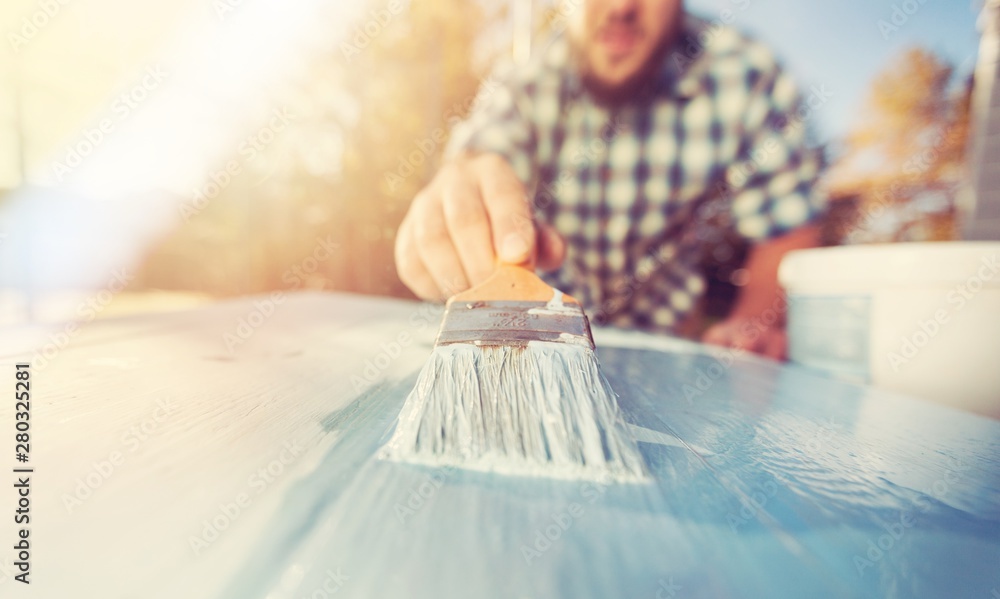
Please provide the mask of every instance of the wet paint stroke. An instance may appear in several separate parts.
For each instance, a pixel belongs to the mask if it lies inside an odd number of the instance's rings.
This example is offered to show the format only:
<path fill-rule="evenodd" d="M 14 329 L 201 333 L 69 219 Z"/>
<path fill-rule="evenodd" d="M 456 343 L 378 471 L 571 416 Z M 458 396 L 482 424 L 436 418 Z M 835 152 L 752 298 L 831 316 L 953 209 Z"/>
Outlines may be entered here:
<path fill-rule="evenodd" d="M 995 566 L 1000 556 L 1000 424 L 983 418 L 876 392 L 754 358 L 736 358 L 693 405 L 681 389 L 718 361 L 714 353 L 668 342 L 661 348 L 645 337 L 624 335 L 597 352 L 609 382 L 618 393 L 627 434 L 636 438 L 653 484 L 622 484 L 611 479 L 581 480 L 501 475 L 440 465 L 436 467 L 377 459 L 378 448 L 390 435 L 409 388 L 404 382 L 372 396 L 369 417 L 341 425 L 350 429 L 345 440 L 330 449 L 320 468 L 290 491 L 273 531 L 295 531 L 276 547 L 262 547 L 227 592 L 227 597 L 311 598 L 337 580 L 336 597 L 406 596 L 425 597 L 800 597 L 965 596 L 995 584 Z"/>

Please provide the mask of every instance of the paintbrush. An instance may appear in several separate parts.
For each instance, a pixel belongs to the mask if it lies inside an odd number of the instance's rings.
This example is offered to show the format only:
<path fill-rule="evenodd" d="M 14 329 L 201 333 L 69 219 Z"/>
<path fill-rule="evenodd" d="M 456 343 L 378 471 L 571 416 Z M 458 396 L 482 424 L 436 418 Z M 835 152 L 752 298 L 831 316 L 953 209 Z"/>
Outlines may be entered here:
<path fill-rule="evenodd" d="M 395 432 L 380 454 L 382 458 L 440 466 L 451 466 L 516 475 L 632 481 L 645 480 L 645 466 L 637 445 L 624 426 L 615 395 L 600 369 L 588 320 L 579 302 L 546 284 L 532 272 L 520 266 L 500 265 L 489 280 L 449 299 L 433 352 L 401 410 Z"/>

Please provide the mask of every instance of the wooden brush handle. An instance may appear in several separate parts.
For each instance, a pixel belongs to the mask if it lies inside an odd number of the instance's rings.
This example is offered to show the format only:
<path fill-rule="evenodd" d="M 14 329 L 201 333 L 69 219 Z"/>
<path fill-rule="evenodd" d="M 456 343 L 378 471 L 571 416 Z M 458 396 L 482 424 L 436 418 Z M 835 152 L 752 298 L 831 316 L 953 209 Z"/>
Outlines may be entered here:
<path fill-rule="evenodd" d="M 549 302 L 554 296 L 556 291 L 530 270 L 523 266 L 507 264 L 500 264 L 489 278 L 477 286 L 455 295 L 448 302 L 493 301 L 532 301 Z M 564 295 L 562 300 L 567 303 L 579 303 L 574 298 Z"/>

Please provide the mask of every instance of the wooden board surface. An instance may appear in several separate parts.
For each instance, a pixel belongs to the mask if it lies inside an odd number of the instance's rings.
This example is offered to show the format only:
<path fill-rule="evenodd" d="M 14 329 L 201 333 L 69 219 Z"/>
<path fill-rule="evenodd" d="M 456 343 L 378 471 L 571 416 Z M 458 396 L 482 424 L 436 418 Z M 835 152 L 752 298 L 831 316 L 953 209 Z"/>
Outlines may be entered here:
<path fill-rule="evenodd" d="M 0 551 L 0 596 L 54 597 L 529 597 L 989 597 L 1000 588 L 1000 422 L 836 381 L 760 359 L 714 354 L 695 344 L 615 331 L 596 331 L 599 356 L 655 479 L 649 485 L 611 485 L 502 477 L 378 461 L 373 455 L 393 430 L 395 417 L 430 349 L 441 309 L 410 302 L 331 294 L 296 294 L 278 304 L 252 297 L 185 312 L 99 321 L 89 325 L 42 367 L 33 368 L 32 585 L 14 582 L 13 550 Z M 7 333 L 0 352 L 13 391 L 13 363 L 29 357 L 24 330 Z M 0 519 L 0 547 L 14 543 L 14 525 L 8 515 Z M 0 430 L 13 429 L 13 405 L 0 403 Z M 14 509 L 10 469 L 0 512 Z"/>

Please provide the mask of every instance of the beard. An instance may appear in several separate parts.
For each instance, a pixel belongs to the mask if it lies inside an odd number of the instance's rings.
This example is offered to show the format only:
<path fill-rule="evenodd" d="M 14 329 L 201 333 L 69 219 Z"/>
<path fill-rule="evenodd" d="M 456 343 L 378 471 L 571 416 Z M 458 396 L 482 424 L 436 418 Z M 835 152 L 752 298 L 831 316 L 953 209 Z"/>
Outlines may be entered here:
<path fill-rule="evenodd" d="M 637 70 L 621 81 L 613 83 L 604 80 L 597 76 L 587 58 L 586 49 L 587 40 L 582 40 L 575 36 L 570 35 L 570 45 L 573 61 L 585 88 L 598 104 L 607 107 L 616 107 L 631 101 L 641 99 L 648 92 L 649 88 L 662 68 L 665 58 L 676 42 L 680 32 L 683 12 L 679 10 L 672 20 L 670 28 L 661 36 L 656 45 Z"/>

